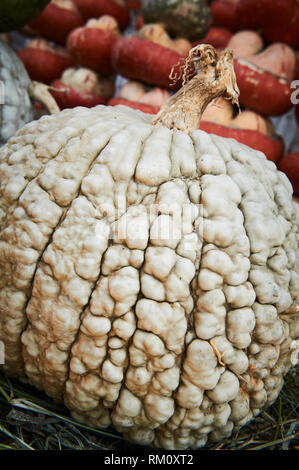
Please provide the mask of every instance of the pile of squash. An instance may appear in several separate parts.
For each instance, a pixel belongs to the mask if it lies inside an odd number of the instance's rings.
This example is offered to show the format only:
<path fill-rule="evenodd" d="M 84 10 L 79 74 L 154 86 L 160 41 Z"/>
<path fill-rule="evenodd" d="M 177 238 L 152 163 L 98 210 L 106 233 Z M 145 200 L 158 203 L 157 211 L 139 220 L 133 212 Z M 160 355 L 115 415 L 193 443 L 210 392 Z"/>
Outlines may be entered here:
<path fill-rule="evenodd" d="M 0 338 L 5 350 L 4 373 L 30 383 L 57 401 L 64 402 L 76 420 L 102 429 L 111 425 L 131 441 L 147 446 L 168 449 L 191 449 L 204 446 L 208 440 L 220 441 L 250 421 L 277 399 L 288 371 L 296 364 L 299 351 L 299 206 L 294 200 L 299 194 L 299 155 L 276 130 L 273 119 L 289 116 L 299 121 L 294 80 L 298 78 L 298 32 L 299 8 L 297 0 L 237 0 L 54 0 L 42 2 L 19 0 L 19 17 L 15 17 L 4 0 L 0 5 L 1 31 L 11 33 L 0 44 L 0 76 L 6 96 L 1 105 L 0 194 Z M 35 83 L 55 101 L 45 110 L 42 98 L 29 92 Z M 14 36 L 22 37 L 26 46 L 14 49 Z M 277 28 L 282 17 L 285 28 Z"/>

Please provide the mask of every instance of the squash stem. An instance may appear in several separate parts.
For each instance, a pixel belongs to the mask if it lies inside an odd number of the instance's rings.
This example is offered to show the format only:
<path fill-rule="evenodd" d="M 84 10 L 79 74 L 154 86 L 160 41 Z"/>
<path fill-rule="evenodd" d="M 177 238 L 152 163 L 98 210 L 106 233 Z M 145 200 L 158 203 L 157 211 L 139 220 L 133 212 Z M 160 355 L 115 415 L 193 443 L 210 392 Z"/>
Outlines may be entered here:
<path fill-rule="evenodd" d="M 43 105 L 46 110 L 47 110 L 49 114 L 56 114 L 60 112 L 60 110 L 54 98 L 49 91 L 50 87 L 42 83 L 36 82 L 37 81 L 32 81 L 29 87 L 28 91 L 31 99 L 38 102 Z"/>
<path fill-rule="evenodd" d="M 216 50 L 212 45 L 202 44 L 191 49 L 188 56 L 185 60 L 185 64 L 180 68 L 179 73 L 173 74 L 173 69 L 170 76 L 175 82 L 182 78 L 183 82 L 182 88 L 171 97 L 161 108 L 159 112 L 151 122 L 153 125 L 163 125 L 171 129 L 174 128 L 189 133 L 199 128 L 200 120 L 203 113 L 209 103 L 220 96 L 223 96 L 239 107 L 239 89 L 236 82 L 236 78 L 233 66 L 233 52 L 228 49 L 224 50 L 218 59 Z M 191 75 L 193 78 L 189 79 Z"/>

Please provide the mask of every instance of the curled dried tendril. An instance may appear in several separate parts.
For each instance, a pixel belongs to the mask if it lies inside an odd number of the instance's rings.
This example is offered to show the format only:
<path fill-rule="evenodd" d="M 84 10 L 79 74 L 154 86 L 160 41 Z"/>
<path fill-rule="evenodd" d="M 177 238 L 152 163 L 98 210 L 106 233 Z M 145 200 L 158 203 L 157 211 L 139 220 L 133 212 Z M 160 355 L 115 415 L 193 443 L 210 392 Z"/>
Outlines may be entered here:
<path fill-rule="evenodd" d="M 189 51 L 189 55 L 185 58 L 180 58 L 180 60 L 175 64 L 172 67 L 169 77 L 172 82 L 170 86 L 175 86 L 178 81 L 182 80 L 182 87 L 202 68 L 207 66 L 207 56 L 210 60 L 208 65 L 215 65 L 217 60 L 217 56 L 215 51 L 212 47 L 208 50 L 205 50 L 205 61 L 204 65 L 202 61 L 203 55 L 203 49 L 202 44 L 194 47 Z"/>
<path fill-rule="evenodd" d="M 174 84 L 181 80 L 183 85 L 161 108 L 159 112 L 151 122 L 154 125 L 163 125 L 171 129 L 175 128 L 182 131 L 189 133 L 199 128 L 201 116 L 209 103 L 220 96 L 238 105 L 239 90 L 237 84 L 233 66 L 233 52 L 228 49 L 222 52 L 218 59 L 217 52 L 213 46 L 206 44 L 201 44 L 189 50 L 189 55 L 185 58 L 183 63 L 178 70 L 177 64 L 172 68 L 170 76 Z"/>

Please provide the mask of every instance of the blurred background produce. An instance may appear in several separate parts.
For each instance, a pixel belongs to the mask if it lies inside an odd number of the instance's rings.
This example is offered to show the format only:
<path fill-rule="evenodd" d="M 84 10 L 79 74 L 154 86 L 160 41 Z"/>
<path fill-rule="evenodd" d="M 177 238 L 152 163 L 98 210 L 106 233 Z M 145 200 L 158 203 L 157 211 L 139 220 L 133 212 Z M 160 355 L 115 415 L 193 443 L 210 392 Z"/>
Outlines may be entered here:
<path fill-rule="evenodd" d="M 1 0 L 0 13 L 0 33 L 8 32 L 21 27 L 25 25 L 31 20 L 35 19 L 43 10 L 50 1 L 51 0 Z"/>

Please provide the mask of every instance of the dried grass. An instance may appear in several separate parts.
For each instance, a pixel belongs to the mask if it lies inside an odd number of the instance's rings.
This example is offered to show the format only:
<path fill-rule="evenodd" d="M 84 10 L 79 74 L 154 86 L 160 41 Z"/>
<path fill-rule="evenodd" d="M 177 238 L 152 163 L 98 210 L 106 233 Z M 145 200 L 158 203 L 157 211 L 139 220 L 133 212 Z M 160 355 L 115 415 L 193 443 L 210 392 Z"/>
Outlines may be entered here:
<path fill-rule="evenodd" d="M 53 402 L 45 395 L 25 384 L 9 379 L 0 373 L 0 449 L 13 450 L 104 450 L 130 454 L 144 449 L 139 446 L 133 445 L 124 440 L 119 434 L 112 429 L 101 430 L 80 424 L 71 418 L 66 408 Z M 235 431 L 232 436 L 220 442 L 209 442 L 204 450 L 299 450 L 299 407 L 298 398 L 299 382 L 298 367 L 292 369 L 286 377 L 284 386 L 279 397 L 271 407 L 263 411 L 250 423 L 239 430 Z"/>

